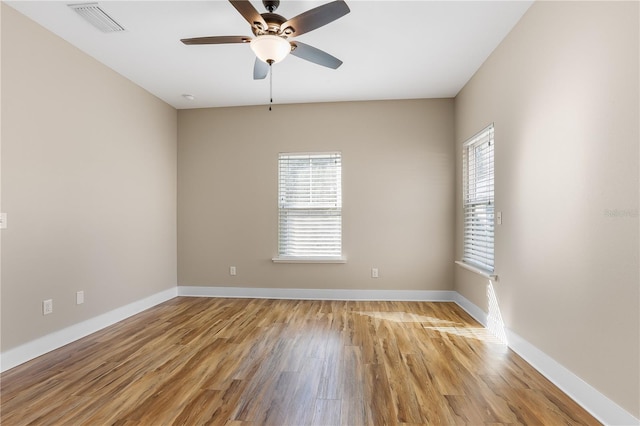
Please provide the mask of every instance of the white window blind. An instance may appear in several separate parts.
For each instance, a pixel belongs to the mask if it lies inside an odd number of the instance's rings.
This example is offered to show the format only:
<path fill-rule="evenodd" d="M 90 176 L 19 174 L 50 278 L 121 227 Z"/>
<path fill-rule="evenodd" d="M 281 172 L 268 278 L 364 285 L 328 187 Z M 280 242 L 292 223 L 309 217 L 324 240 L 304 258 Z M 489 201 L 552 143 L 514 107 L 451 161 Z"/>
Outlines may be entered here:
<path fill-rule="evenodd" d="M 490 272 L 494 272 L 494 129 L 492 124 L 463 144 L 463 176 L 464 238 L 463 261 Z"/>
<path fill-rule="evenodd" d="M 303 153 L 299 154 L 285 153 L 279 155 L 279 259 L 313 258 L 320 259 L 342 257 L 342 216 L 341 153 L 332 152 L 330 153 Z"/>

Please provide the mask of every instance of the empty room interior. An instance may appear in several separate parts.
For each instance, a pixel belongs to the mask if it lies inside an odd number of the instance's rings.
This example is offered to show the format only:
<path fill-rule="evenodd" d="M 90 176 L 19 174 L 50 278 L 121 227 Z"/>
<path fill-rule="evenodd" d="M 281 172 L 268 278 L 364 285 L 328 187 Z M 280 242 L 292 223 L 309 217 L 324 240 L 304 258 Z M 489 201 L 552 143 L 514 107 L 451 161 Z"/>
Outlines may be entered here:
<path fill-rule="evenodd" d="M 392 425 L 447 424 L 640 424 L 640 25 L 639 1 L 280 1 L 246 1 L 50 2 L 10 1 L 1 3 L 1 153 L 0 424 L 47 424 Z"/>

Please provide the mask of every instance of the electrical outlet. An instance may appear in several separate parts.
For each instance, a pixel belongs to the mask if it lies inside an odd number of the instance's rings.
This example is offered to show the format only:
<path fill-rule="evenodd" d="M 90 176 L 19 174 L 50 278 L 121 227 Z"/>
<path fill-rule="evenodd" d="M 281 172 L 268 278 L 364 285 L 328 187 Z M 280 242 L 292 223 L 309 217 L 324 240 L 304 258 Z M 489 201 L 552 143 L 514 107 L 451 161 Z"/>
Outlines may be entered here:
<path fill-rule="evenodd" d="M 47 299 L 49 300 L 44 300 L 42 303 L 43 315 L 47 315 L 52 313 L 53 311 L 53 303 L 52 299 Z"/>
<path fill-rule="evenodd" d="M 84 291 L 80 291 L 76 292 L 76 304 L 79 305 L 84 303 Z"/>
<path fill-rule="evenodd" d="M 236 268 L 235 266 L 231 266 L 230 265 L 229 272 L 231 276 L 235 276 L 236 274 Z"/>
<path fill-rule="evenodd" d="M 373 278 L 377 278 L 379 277 L 379 273 L 378 268 L 372 268 L 371 271 L 371 277 Z"/>

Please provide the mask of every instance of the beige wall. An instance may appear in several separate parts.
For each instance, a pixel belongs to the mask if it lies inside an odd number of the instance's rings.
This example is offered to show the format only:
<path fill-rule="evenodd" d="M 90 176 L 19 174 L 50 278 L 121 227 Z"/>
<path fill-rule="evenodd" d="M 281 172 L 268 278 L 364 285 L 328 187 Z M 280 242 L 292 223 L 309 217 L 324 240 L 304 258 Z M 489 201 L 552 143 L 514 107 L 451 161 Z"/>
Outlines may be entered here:
<path fill-rule="evenodd" d="M 495 122 L 496 210 L 503 212 L 503 224 L 496 227 L 496 270 L 500 279 L 494 286 L 506 325 L 631 413 L 640 418 L 639 365 L 640 308 L 639 303 L 639 113 L 639 4 L 635 2 L 536 2 L 456 98 L 456 134 L 458 159 L 462 142 L 491 122 Z M 456 268 L 455 289 L 477 305 L 486 307 L 486 281 L 470 272 Z M 458 213 L 456 254 L 462 256 L 461 218 Z"/>
<path fill-rule="evenodd" d="M 451 290 L 453 277 L 454 187 L 453 100 L 416 100 L 322 104 L 276 105 L 270 113 L 267 106 L 189 110 L 179 110 L 178 187 L 178 285 L 294 288 L 319 289 Z M 274 264 L 271 260 L 277 253 L 277 159 L 280 152 L 335 151 L 343 153 L 343 250 L 348 260 L 346 264 Z M 371 279 L 371 267 L 379 267 L 380 279 Z M 237 266 L 237 277 L 229 276 L 229 265 Z"/>
<path fill-rule="evenodd" d="M 176 282 L 176 151 L 177 115 L 174 109 L 3 4 L 2 9 L 2 207 L 8 214 L 9 228 L 2 231 L 2 351 L 175 286 Z M 41 311 L 41 301 L 50 298 L 54 300 L 54 313 L 45 317 Z M 75 292 L 84 289 L 86 302 L 75 306 Z"/>

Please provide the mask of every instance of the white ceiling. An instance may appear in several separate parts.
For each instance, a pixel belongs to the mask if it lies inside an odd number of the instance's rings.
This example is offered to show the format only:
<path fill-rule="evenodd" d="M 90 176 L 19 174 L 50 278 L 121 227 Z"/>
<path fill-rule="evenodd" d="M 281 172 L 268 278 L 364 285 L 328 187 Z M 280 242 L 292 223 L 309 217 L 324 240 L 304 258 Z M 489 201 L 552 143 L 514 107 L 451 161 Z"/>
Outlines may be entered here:
<path fill-rule="evenodd" d="M 379 1 L 347 0 L 351 13 L 325 26 L 300 36 L 299 40 L 332 54 L 345 62 L 337 71 L 290 56 L 273 68 L 274 104 L 313 102 L 454 97 L 527 10 L 533 1 Z M 247 44 L 187 46 L 178 41 L 182 38 L 218 35 L 252 35 L 248 24 L 229 2 L 224 0 L 210 1 L 99 1 L 100 7 L 125 28 L 125 32 L 105 34 L 91 26 L 66 5 L 88 1 L 9 1 L 8 4 L 114 70 L 178 109 L 267 104 L 269 97 L 269 79 L 256 81 L 252 78 L 254 55 Z M 288 19 L 329 1 L 282 0 L 277 12 Z M 266 12 L 260 0 L 251 0 L 260 13 Z M 187 101 L 182 94 L 192 94 L 196 100 Z"/>

